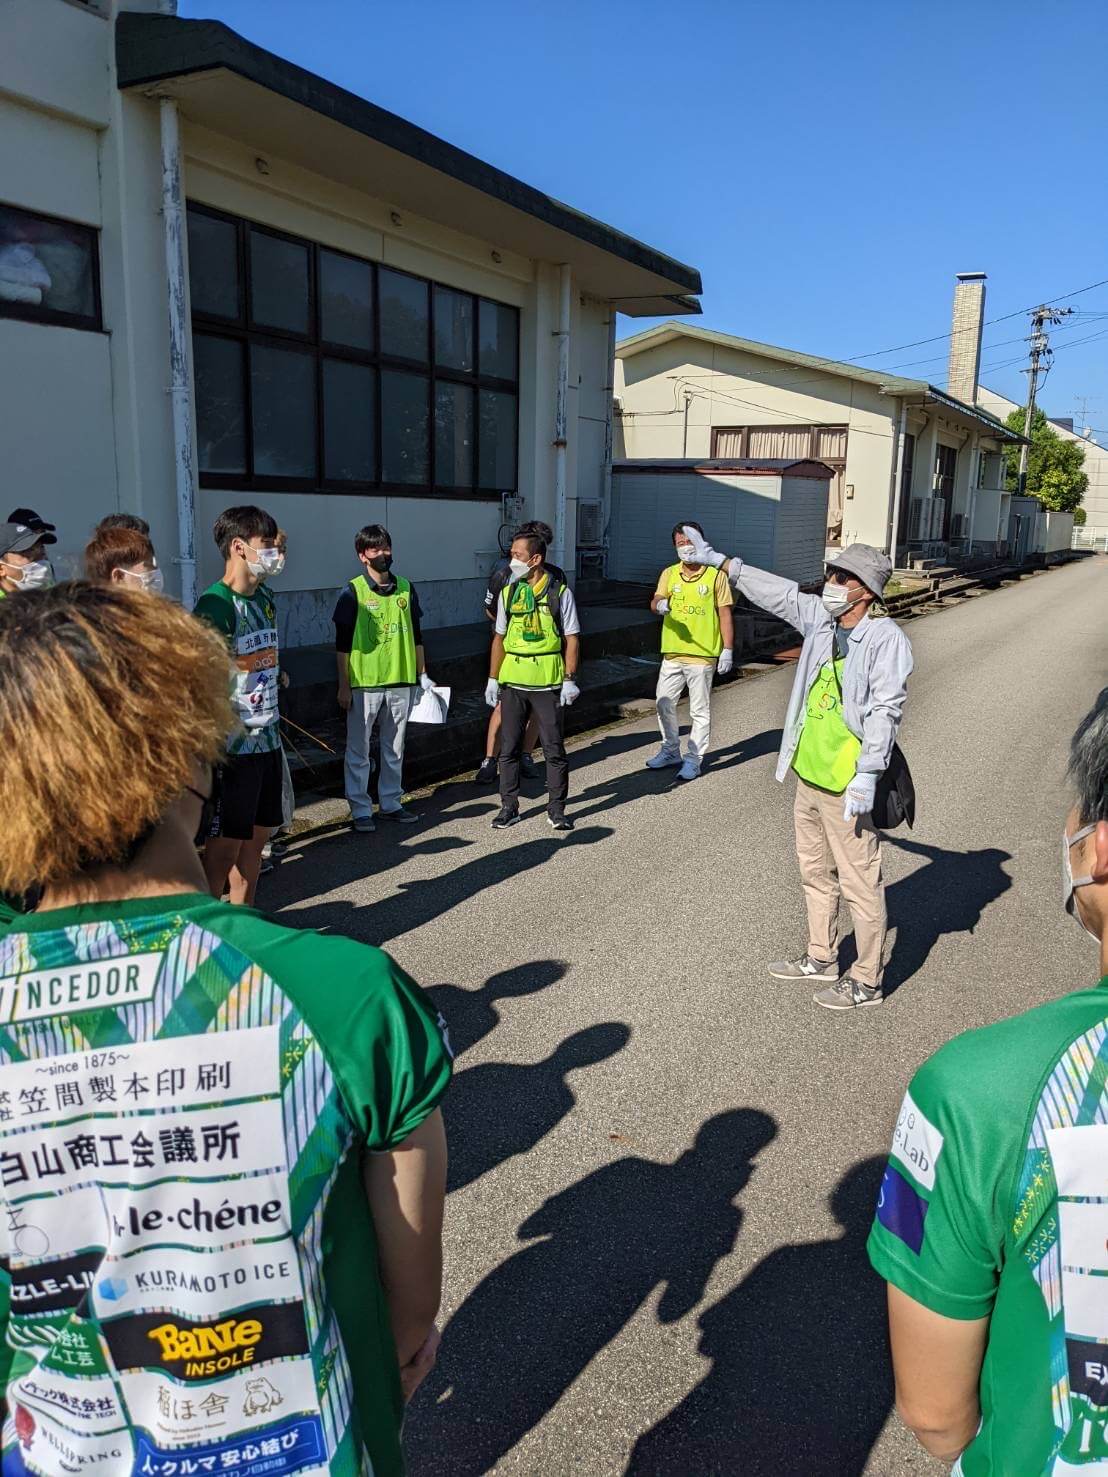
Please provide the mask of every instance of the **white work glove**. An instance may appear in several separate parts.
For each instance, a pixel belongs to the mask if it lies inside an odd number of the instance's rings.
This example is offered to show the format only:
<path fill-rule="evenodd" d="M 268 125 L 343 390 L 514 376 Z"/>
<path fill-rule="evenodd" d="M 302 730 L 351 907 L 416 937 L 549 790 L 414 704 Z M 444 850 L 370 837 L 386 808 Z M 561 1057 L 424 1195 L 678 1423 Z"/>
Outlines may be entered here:
<path fill-rule="evenodd" d="M 423 691 L 429 691 L 433 689 L 434 685 L 433 681 L 428 674 L 425 672 L 420 675 L 419 683 Z"/>
<path fill-rule="evenodd" d="M 719 553 L 712 548 L 698 531 L 689 525 L 683 525 L 683 532 L 688 542 L 693 546 L 696 561 L 702 564 L 719 568 L 726 562 L 727 556 Z"/>
<path fill-rule="evenodd" d="M 485 702 L 491 708 L 495 709 L 499 703 L 500 691 L 500 684 L 496 679 L 490 678 L 487 683 L 485 691 Z"/>
<path fill-rule="evenodd" d="M 849 822 L 852 818 L 870 813 L 873 807 L 877 780 L 877 775 L 873 773 L 857 773 L 845 792 L 844 803 L 844 820 Z"/>
<path fill-rule="evenodd" d="M 670 609 L 670 603 L 668 598 L 663 597 L 656 600 L 655 605 L 655 613 L 661 616 L 668 614 Z"/>
<path fill-rule="evenodd" d="M 564 707 L 572 704 L 580 696 L 580 690 L 577 684 L 573 679 L 566 677 L 563 682 L 560 694 L 560 705 Z"/>
<path fill-rule="evenodd" d="M 733 650 L 725 648 L 721 653 L 717 661 L 716 671 L 718 675 L 722 677 L 728 675 L 733 669 L 734 661 Z"/>

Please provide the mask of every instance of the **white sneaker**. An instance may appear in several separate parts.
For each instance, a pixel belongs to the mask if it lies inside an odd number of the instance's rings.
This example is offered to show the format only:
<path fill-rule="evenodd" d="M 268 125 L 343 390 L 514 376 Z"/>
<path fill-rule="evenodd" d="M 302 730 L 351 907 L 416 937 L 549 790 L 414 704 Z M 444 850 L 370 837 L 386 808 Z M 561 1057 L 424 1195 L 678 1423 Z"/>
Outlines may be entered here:
<path fill-rule="evenodd" d="M 646 767 L 653 770 L 658 770 L 681 765 L 682 761 L 679 752 L 671 751 L 663 747 L 651 758 L 646 761 Z"/>
<path fill-rule="evenodd" d="M 675 779 L 682 782 L 694 780 L 699 777 L 700 773 L 699 761 L 688 756 L 681 764 Z"/>

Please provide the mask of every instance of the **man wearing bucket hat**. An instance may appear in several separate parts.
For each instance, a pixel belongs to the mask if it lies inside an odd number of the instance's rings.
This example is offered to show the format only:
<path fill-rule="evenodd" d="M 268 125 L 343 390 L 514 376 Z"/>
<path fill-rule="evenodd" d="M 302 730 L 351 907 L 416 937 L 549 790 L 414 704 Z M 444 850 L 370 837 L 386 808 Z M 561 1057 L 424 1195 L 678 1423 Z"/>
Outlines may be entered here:
<path fill-rule="evenodd" d="M 44 545 L 57 543 L 54 525 L 47 523 L 30 510 L 21 508 L 13 511 L 6 523 L 0 524 L 0 598 L 22 591 L 40 588 L 53 582 L 53 573 L 45 554 Z"/>
<path fill-rule="evenodd" d="M 884 611 L 882 596 L 891 572 L 891 559 L 873 547 L 857 543 L 840 550 L 828 565 L 822 595 L 803 594 L 796 583 L 715 552 L 695 528 L 684 528 L 701 562 L 726 568 L 732 585 L 750 601 L 797 628 L 804 639 L 786 715 L 776 777 L 782 783 L 790 769 L 797 774 L 794 820 L 797 853 L 808 913 L 808 947 L 798 959 L 771 962 L 768 972 L 778 980 L 810 980 L 826 985 L 812 998 L 824 1008 L 845 1011 L 881 1003 L 886 914 L 879 836 L 870 817 L 878 781 L 888 764 L 901 720 L 913 663 L 909 639 Z M 841 897 L 848 903 L 855 928 L 857 962 L 841 978 L 838 967 L 838 911 Z"/>

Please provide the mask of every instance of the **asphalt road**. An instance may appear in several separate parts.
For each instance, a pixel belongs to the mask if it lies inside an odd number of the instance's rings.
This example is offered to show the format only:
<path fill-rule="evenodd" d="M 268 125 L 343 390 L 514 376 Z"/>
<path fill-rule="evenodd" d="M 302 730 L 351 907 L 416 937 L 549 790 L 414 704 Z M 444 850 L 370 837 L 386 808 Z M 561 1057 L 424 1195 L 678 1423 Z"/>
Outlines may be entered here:
<path fill-rule="evenodd" d="M 908 624 L 917 660 L 902 735 L 921 801 L 916 828 L 885 847 L 893 944 L 886 1005 L 843 1018 L 812 1006 L 809 987 L 770 981 L 765 961 L 804 949 L 803 909 L 791 839 L 791 785 L 777 786 L 772 770 L 792 667 L 730 685 L 715 700 L 712 763 L 697 783 L 680 789 L 642 767 L 656 736 L 648 720 L 583 739 L 572 751 L 571 838 L 549 833 L 536 786 L 525 823 L 505 834 L 489 830 L 494 798 L 468 783 L 448 783 L 420 803 L 424 824 L 360 837 L 327 826 L 344 807 L 322 804 L 310 816 L 317 829 L 266 884 L 261 903 L 293 920 L 383 944 L 438 998 L 460 1056 L 446 1111 L 452 1158 L 440 1366 L 410 1409 L 407 1440 L 412 1477 L 496 1473 L 701 1475 L 938 1473 L 892 1416 L 881 1290 L 862 1253 L 877 1181 L 901 1093 L 916 1065 L 951 1036 L 1088 983 L 1097 971 L 1092 945 L 1061 910 L 1060 849 L 1068 736 L 1108 678 L 1108 559 L 1074 564 Z"/>

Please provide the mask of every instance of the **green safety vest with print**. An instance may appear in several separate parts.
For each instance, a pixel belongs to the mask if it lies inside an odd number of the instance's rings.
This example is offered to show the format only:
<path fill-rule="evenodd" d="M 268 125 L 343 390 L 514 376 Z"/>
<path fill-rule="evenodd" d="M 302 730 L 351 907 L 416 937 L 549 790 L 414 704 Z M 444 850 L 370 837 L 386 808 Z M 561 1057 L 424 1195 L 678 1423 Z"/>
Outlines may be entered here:
<path fill-rule="evenodd" d="M 824 664 L 808 694 L 804 724 L 797 744 L 792 766 L 800 778 L 808 783 L 833 793 L 842 793 L 854 778 L 857 758 L 861 751 L 861 741 L 848 729 L 842 716 L 841 679 L 845 658 L 836 659 L 834 671 L 830 662 Z"/>
<path fill-rule="evenodd" d="M 222 1477 L 291 1477 L 295 1472 L 400 1477 L 403 1400 L 362 1171 L 365 1152 L 392 1150 L 435 1109 L 450 1076 L 442 1019 L 417 986 L 384 954 L 346 939 L 290 929 L 197 893 L 38 912 L 0 929 L 0 1379 L 8 1402 L 1 1465 L 6 1474 L 94 1471 L 164 1477 L 213 1472 Z"/>
<path fill-rule="evenodd" d="M 661 644 L 662 655 L 677 657 L 685 655 L 709 659 L 717 658 L 723 650 L 723 640 L 715 597 L 717 571 L 706 567 L 698 578 L 691 580 L 681 577 L 685 565 L 678 563 L 670 567 L 663 577 L 668 586 L 669 610 L 663 618 Z"/>
<path fill-rule="evenodd" d="M 411 587 L 408 581 L 398 576 L 392 594 L 385 595 L 364 576 L 360 575 L 350 581 L 359 605 L 349 660 L 349 680 L 352 688 L 371 688 L 413 685 L 417 680 L 417 659 L 411 608 Z"/>
<path fill-rule="evenodd" d="M 506 587 L 501 597 L 507 614 L 507 631 L 503 638 L 505 654 L 499 674 L 500 684 L 518 687 L 548 688 L 560 686 L 565 675 L 562 634 L 550 608 L 551 583 L 549 577 L 535 589 L 526 581 L 518 581 Z"/>
<path fill-rule="evenodd" d="M 867 1250 L 877 1272 L 917 1302 L 949 1319 L 991 1319 L 980 1381 L 981 1426 L 954 1468 L 963 1477 L 1037 1477 L 1108 1472 L 1108 977 L 1096 988 L 1074 993 L 1006 1021 L 956 1037 L 915 1074 L 901 1109 Z"/>
<path fill-rule="evenodd" d="M 280 674 L 275 602 L 271 591 L 262 584 L 252 596 L 233 592 L 223 581 L 217 581 L 202 594 L 195 608 L 195 614 L 212 625 L 224 635 L 231 649 L 235 671 L 232 696 L 235 710 L 243 731 L 230 739 L 227 752 L 232 756 L 274 752 L 280 748 L 278 689 Z"/>

